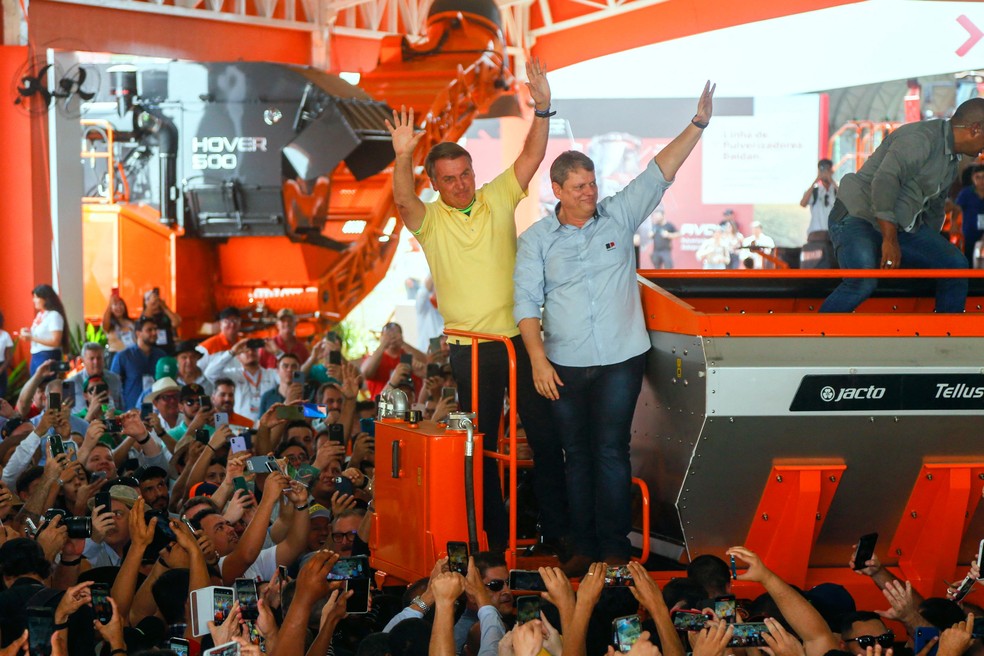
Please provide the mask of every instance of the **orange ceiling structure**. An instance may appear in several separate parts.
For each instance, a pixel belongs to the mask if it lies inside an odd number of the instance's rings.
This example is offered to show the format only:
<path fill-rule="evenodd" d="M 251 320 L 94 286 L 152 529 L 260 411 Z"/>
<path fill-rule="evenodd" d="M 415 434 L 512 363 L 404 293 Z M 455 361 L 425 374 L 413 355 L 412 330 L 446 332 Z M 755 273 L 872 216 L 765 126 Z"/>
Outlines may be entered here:
<path fill-rule="evenodd" d="M 205 60 L 260 59 L 289 63 L 307 63 L 336 72 L 344 70 L 367 72 L 376 65 L 380 40 L 387 34 L 405 34 L 411 42 L 424 36 L 430 0 L 101 0 L 97 5 L 87 0 L 33 0 L 29 6 L 29 40 L 34 49 L 53 48 Z M 744 0 L 740 2 L 696 2 L 692 0 L 499 0 L 504 38 L 514 53 L 528 49 L 555 69 L 599 56 L 685 36 L 778 17 L 852 3 L 857 0 Z M 727 53 L 709 52 L 708 58 L 727 57 Z"/>

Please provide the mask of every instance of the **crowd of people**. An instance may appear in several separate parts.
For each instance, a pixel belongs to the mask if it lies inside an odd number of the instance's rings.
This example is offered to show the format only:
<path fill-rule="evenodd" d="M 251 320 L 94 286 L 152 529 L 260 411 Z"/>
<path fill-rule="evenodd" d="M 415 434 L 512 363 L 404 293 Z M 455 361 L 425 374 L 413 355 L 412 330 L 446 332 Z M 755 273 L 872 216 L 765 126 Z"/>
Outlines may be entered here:
<path fill-rule="evenodd" d="M 579 151 L 564 151 L 549 167 L 556 209 L 517 238 L 513 213 L 545 155 L 551 106 L 545 67 L 534 58 L 526 67 L 535 118 L 516 162 L 478 189 L 470 153 L 455 143 L 436 144 L 423 162 L 438 199 L 426 204 L 416 195 L 412 155 L 425 134 L 415 130 L 413 110 L 395 111 L 389 127 L 395 156 L 393 197 L 404 224 L 416 235 L 432 271 L 418 310 L 435 307 L 447 329 L 499 335 L 511 340 L 516 356 L 517 408 L 534 462 L 540 552 L 556 555 L 562 567 L 538 570 L 545 591 L 518 616 L 503 555 L 509 534 L 496 461 L 484 459 L 483 522 L 489 551 L 472 554 L 463 572 L 439 558 L 430 576 L 401 589 L 376 589 L 367 561 L 374 511 L 376 395 L 400 389 L 436 422 L 458 409 L 473 413 L 486 450 L 497 450 L 510 371 L 504 343 L 437 336 L 416 347 L 405 342 L 400 324 L 382 326 L 378 348 L 358 363 L 345 360 L 338 336 L 330 332 L 305 343 L 296 334 L 297 318 L 288 307 L 277 312 L 276 335 L 262 339 L 242 333 L 242 313 L 232 306 L 219 312 L 217 333 L 199 343 L 179 339 L 180 319 L 152 288 L 143 295 L 144 307 L 136 319 L 114 291 L 103 321 L 110 348 L 94 342 L 82 344 L 79 370 L 69 374 L 67 321 L 60 299 L 47 284 L 33 290 L 37 318 L 18 334 L 31 342 L 30 376 L 13 405 L 0 400 L 0 521 L 0 656 L 21 653 L 30 642 L 38 654 L 198 653 L 214 645 L 236 644 L 233 653 L 304 654 L 596 654 L 617 649 L 637 654 L 722 656 L 761 638 L 776 656 L 819 656 L 844 651 L 871 656 L 888 652 L 895 642 L 878 615 L 860 613 L 837 592 L 833 611 L 825 595 L 799 594 L 742 546 L 727 551 L 745 570 L 738 578 L 760 584 L 767 594 L 741 605 L 745 620 L 763 619 L 756 632 L 737 631 L 711 611 L 680 638 L 671 610 L 704 609 L 729 593 L 736 566 L 710 555 L 694 559 L 686 576 L 660 589 L 631 557 L 630 429 L 650 345 L 637 288 L 633 237 L 650 215 L 669 241 L 675 229 L 653 213 L 712 119 L 714 85 L 706 83 L 691 122 L 617 194 L 600 200 L 592 160 Z M 957 656 L 968 649 L 973 618 L 948 600 L 922 599 L 871 558 L 858 568 L 884 590 L 893 610 L 882 615 L 904 622 L 911 636 L 919 625 L 939 627 L 941 656 Z M 766 246 L 759 226 L 745 239 L 727 218 L 715 239 L 729 244 L 715 265 L 734 268 L 740 249 Z M 984 144 L 984 111 L 975 126 L 953 125 L 959 153 Z M 844 184 L 843 203 L 863 203 L 867 172 Z M 849 237 L 836 224 L 847 216 L 837 197 L 829 231 L 839 249 Z M 896 266 L 901 256 L 887 241 L 881 257 Z M 471 399 L 472 377 L 478 375 L 480 403 Z M 626 620 L 631 630 L 612 632 L 612 620 Z M 0 335 L 4 368 L 12 354 Z M 474 347 L 480 372 L 471 370 Z M 576 595 L 569 579 L 581 577 Z"/>

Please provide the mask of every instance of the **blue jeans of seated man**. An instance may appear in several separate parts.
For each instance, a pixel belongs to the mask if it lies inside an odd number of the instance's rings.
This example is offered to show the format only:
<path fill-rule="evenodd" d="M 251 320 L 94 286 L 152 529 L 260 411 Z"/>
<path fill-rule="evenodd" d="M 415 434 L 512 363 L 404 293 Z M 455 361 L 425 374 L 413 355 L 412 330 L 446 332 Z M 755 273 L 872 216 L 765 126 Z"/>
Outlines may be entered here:
<path fill-rule="evenodd" d="M 829 235 L 834 245 L 839 267 L 845 269 L 879 269 L 881 261 L 882 233 L 867 220 L 849 215 L 829 225 Z M 901 252 L 901 263 L 904 268 L 943 269 L 968 268 L 968 262 L 963 253 L 940 233 L 924 223 L 914 232 L 898 231 L 898 240 Z M 851 312 L 872 294 L 877 286 L 879 280 L 872 278 L 845 278 L 823 303 L 819 312 Z M 963 313 L 968 289 L 968 280 L 964 278 L 946 278 L 937 280 L 935 311 L 942 313 Z"/>
<path fill-rule="evenodd" d="M 612 365 L 585 367 L 553 365 L 564 386 L 558 386 L 560 398 L 553 402 L 553 412 L 565 450 L 568 495 L 574 553 L 596 559 L 611 556 L 628 558 L 631 552 L 628 534 L 631 530 L 631 489 L 630 430 L 645 368 L 645 353 Z"/>

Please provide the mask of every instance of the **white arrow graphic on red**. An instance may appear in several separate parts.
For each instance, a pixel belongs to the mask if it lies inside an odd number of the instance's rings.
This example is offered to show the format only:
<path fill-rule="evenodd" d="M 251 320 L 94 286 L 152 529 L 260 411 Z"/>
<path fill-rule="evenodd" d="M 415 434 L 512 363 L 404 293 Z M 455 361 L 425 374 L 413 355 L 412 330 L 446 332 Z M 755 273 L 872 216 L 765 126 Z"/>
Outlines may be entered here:
<path fill-rule="evenodd" d="M 965 56 L 980 40 L 984 34 L 971 20 L 964 15 L 960 15 L 956 20 L 970 35 L 968 39 L 956 50 L 956 54 L 961 57 Z"/>

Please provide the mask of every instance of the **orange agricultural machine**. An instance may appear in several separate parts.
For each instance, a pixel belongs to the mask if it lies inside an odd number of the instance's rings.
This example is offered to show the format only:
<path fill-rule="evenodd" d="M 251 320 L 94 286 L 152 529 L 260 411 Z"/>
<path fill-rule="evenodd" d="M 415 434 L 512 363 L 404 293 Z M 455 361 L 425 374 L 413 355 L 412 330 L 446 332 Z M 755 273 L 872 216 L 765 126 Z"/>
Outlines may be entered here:
<path fill-rule="evenodd" d="M 384 40 L 378 66 L 355 87 L 337 77 L 309 68 L 254 62 L 207 63 L 178 61 L 139 63 L 132 66 L 96 65 L 103 83 L 83 113 L 82 161 L 85 168 L 84 232 L 85 316 L 100 317 L 115 286 L 132 308 L 141 306 L 140 293 L 154 287 L 185 320 L 185 334 L 192 334 L 223 305 L 289 307 L 299 314 L 334 322 L 350 311 L 386 274 L 400 235 L 391 195 L 392 148 L 384 121 L 401 105 L 413 107 L 426 134 L 418 154 L 437 141 L 459 139 L 479 112 L 489 113 L 496 101 L 514 90 L 494 2 L 481 0 L 432 4 L 425 42 L 412 45 L 402 36 Z"/>

